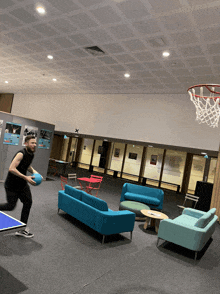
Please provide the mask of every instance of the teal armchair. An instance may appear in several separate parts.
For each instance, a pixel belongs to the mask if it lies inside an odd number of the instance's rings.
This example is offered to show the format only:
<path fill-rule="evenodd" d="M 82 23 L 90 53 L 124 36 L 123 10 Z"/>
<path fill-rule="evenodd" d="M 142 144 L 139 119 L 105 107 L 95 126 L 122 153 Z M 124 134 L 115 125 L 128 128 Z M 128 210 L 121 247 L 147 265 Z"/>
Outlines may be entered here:
<path fill-rule="evenodd" d="M 190 208 L 185 208 L 180 216 L 174 219 L 166 219 L 161 221 L 159 227 L 158 234 L 157 247 L 160 239 L 168 241 L 186 248 L 195 251 L 195 260 L 197 257 L 197 252 L 201 251 L 211 237 L 215 230 L 216 220 L 217 222 L 217 216 L 215 215 L 216 207 L 206 212 Z"/>

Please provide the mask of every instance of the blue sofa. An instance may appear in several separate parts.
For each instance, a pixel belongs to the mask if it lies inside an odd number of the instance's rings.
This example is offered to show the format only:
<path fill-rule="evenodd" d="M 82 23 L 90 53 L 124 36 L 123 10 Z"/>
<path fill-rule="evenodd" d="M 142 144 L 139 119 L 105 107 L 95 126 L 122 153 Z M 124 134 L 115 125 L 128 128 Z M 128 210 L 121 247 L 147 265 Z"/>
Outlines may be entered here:
<path fill-rule="evenodd" d="M 58 194 L 58 214 L 60 209 L 67 213 L 96 231 L 103 235 L 102 244 L 106 235 L 110 235 L 125 232 L 131 232 L 130 236 L 132 239 L 132 232 L 134 228 L 135 218 L 135 213 L 128 211 L 113 211 L 109 209 L 107 203 L 100 199 L 88 194 L 82 190 L 78 190 L 68 185 L 65 185 L 65 190 L 59 191 Z"/>
<path fill-rule="evenodd" d="M 162 210 L 163 206 L 164 194 L 163 190 L 155 188 L 151 188 L 144 186 L 137 185 L 128 183 L 125 183 L 123 186 L 121 195 L 120 202 L 128 200 L 139 202 L 146 204 L 152 209 L 155 209 Z"/>
<path fill-rule="evenodd" d="M 197 256 L 197 252 L 201 250 L 205 245 L 211 237 L 215 230 L 216 220 L 217 222 L 217 216 L 215 215 L 216 207 L 206 212 L 190 208 L 185 208 L 180 216 L 174 219 L 165 219 L 160 222 L 157 245 L 158 245 L 160 239 L 162 239 L 173 243 L 189 249 L 195 251 L 195 260 Z"/>

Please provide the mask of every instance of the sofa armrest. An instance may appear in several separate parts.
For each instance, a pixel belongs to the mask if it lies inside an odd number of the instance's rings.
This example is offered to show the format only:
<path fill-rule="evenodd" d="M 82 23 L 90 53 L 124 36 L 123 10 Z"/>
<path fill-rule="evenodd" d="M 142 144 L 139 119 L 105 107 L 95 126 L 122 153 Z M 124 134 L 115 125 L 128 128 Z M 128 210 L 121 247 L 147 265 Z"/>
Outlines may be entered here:
<path fill-rule="evenodd" d="M 190 226 L 190 228 L 188 225 L 184 226 L 184 224 L 176 223 L 175 224 L 175 220 L 167 219 L 165 219 L 160 222 L 158 234 L 158 238 L 165 240 L 184 247 L 190 249 L 190 250 L 199 251 L 203 248 L 205 244 L 210 237 L 214 230 L 210 228 L 210 229 L 209 233 L 205 228 L 199 228 L 194 226 Z"/>
<path fill-rule="evenodd" d="M 124 210 L 122 211 L 108 211 L 107 213 L 103 212 L 103 213 L 97 215 L 97 219 L 96 222 L 98 226 L 97 229 L 99 232 L 105 235 L 115 234 L 123 232 L 126 232 L 133 231 L 135 222 L 135 213 L 128 211 Z"/>
<path fill-rule="evenodd" d="M 206 212 L 198 210 L 191 208 L 184 208 L 184 211 L 183 209 L 182 214 L 186 214 L 190 216 L 194 217 L 198 219 L 203 216 Z"/>

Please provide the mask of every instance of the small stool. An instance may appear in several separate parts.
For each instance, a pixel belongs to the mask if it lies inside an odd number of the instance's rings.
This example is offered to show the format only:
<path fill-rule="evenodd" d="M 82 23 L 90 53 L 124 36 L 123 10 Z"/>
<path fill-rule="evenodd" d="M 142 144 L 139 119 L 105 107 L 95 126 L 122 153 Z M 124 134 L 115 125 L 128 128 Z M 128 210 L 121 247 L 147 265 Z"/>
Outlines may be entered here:
<path fill-rule="evenodd" d="M 136 220 L 146 220 L 147 217 L 143 214 L 141 212 L 142 209 L 150 210 L 150 207 L 149 207 L 145 204 L 139 202 L 131 201 L 122 201 L 119 206 L 119 210 L 128 210 L 135 213 L 136 215 L 135 221 Z"/>

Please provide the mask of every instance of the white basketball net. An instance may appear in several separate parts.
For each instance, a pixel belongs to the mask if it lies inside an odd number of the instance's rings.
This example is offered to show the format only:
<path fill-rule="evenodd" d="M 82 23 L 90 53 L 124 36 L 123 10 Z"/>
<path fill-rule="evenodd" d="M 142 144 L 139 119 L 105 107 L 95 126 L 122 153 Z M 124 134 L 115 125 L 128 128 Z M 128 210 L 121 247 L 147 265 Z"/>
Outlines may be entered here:
<path fill-rule="evenodd" d="M 203 87 L 199 87 L 200 91 L 199 95 L 195 93 L 195 88 L 191 88 L 188 92 L 190 96 L 191 101 L 193 102 L 196 108 L 196 120 L 200 123 L 206 123 L 211 127 L 218 127 L 218 125 L 220 114 L 220 104 L 219 106 L 220 101 L 220 97 L 216 97 L 215 98 L 214 93 L 210 92 L 210 96 L 203 96 Z M 215 87 L 211 87 L 212 91 L 215 91 Z"/>

